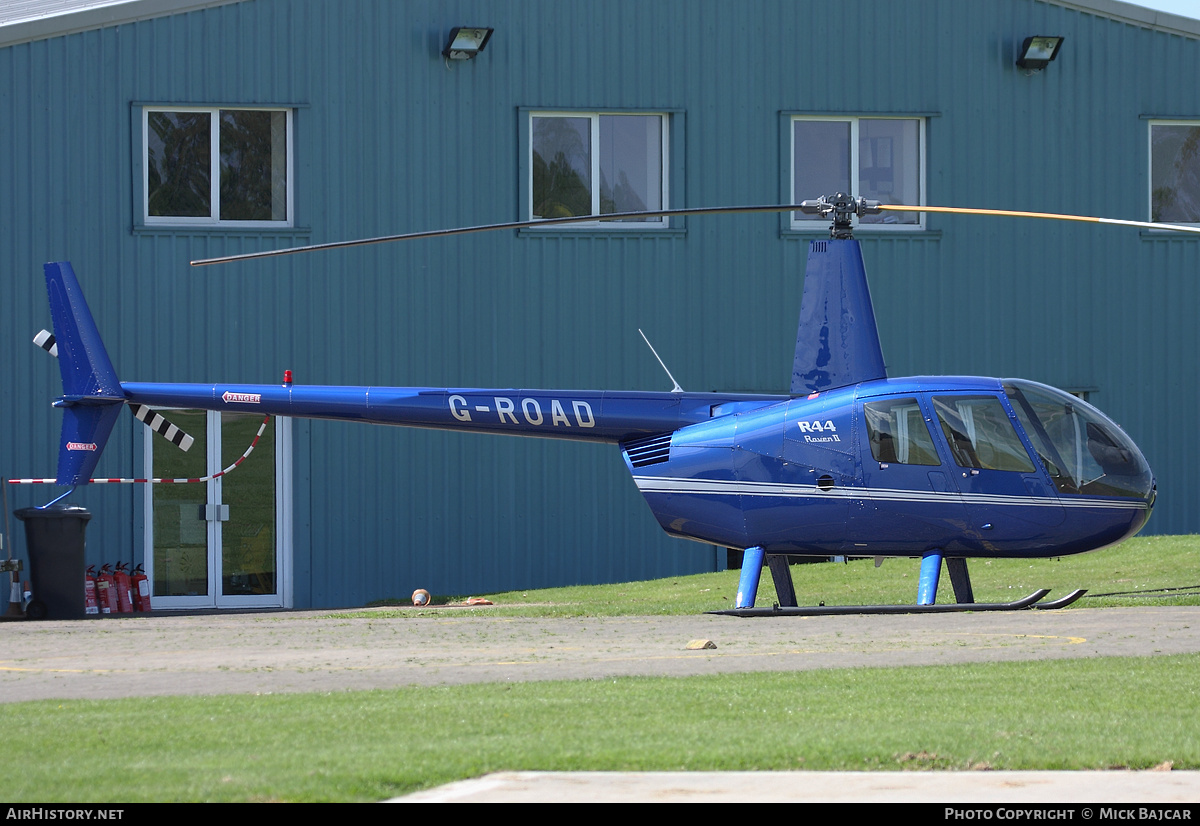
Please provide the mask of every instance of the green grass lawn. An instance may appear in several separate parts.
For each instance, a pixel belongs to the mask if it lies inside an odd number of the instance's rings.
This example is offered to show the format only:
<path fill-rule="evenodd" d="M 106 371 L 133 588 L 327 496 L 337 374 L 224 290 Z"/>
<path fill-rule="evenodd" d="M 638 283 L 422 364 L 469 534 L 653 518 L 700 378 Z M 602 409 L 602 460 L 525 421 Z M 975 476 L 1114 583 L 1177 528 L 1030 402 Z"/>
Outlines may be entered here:
<path fill-rule="evenodd" d="M 680 678 L 628 678 L 566 682 L 493 684 L 325 694 L 156 698 L 109 701 L 36 702 L 0 706 L 7 730 L 21 733 L 3 757 L 7 801 L 371 801 L 497 770 L 742 770 L 1143 769 L 1170 763 L 1177 769 L 1200 769 L 1200 655 L 1158 658 L 1100 658 L 1038 663 L 838 670 Z"/>
<path fill-rule="evenodd" d="M 336 801 L 375 800 L 497 770 L 713 770 L 1144 769 L 1168 763 L 1177 769 L 1200 769 L 1200 655 L 1150 658 L 1107 658 L 881 669 L 852 669 L 679 678 L 630 678 L 288 695 L 140 698 L 115 701 L 44 701 L 0 705 L 0 724 L 10 737 L 0 759 L 7 801 Z M 1104 551 L 1060 560 L 972 563 L 976 594 L 980 600 L 1006 601 L 1040 587 L 1108 592 L 1177 587 L 1200 583 L 1200 537 L 1147 537 Z M 472 610 L 533 616 L 689 613 L 730 606 L 737 571 L 647 582 L 490 595 L 499 606 L 481 609 L 377 609 L 376 614 L 405 617 Z M 902 559 L 875 569 L 870 561 L 798 566 L 792 570 L 803 602 L 837 604 L 912 602 L 916 587 L 916 564 Z M 1085 606 L 1198 603 L 1198 597 L 1100 597 Z M 759 604 L 773 601 L 769 576 L 764 576 Z"/>
<path fill-rule="evenodd" d="M 1090 591 L 1075 607 L 1147 605 L 1200 605 L 1200 574 L 1200 535 L 1137 537 L 1112 548 L 1063 558 L 1026 560 L 1005 559 L 968 561 L 977 602 L 1010 602 L 1043 587 L 1054 589 L 1047 599 L 1054 599 L 1080 587 Z M 606 616 L 663 614 L 692 614 L 732 608 L 739 575 L 737 570 L 615 585 L 580 586 L 476 595 L 490 598 L 496 606 L 465 609 L 483 615 L 528 616 Z M 854 605 L 915 603 L 919 573 L 919 559 L 889 559 L 876 569 L 873 560 L 795 565 L 791 570 L 800 605 Z M 769 606 L 777 601 L 770 573 L 764 568 L 757 597 L 758 606 Z M 380 607 L 383 616 L 432 616 L 442 608 L 419 611 L 410 607 L 400 610 Z M 955 602 L 948 575 L 943 568 L 938 603 Z M 1157 592 L 1166 588 L 1184 588 L 1182 592 Z M 441 597 L 438 601 L 462 600 L 457 597 Z"/>

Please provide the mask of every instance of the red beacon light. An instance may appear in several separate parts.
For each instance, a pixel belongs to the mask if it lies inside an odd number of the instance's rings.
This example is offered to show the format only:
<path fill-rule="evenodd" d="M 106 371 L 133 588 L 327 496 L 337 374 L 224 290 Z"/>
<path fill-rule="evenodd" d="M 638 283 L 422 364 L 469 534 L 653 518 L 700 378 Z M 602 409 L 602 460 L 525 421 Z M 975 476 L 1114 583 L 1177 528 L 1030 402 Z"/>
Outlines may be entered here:
<path fill-rule="evenodd" d="M 292 370 L 286 369 L 284 372 L 283 385 L 286 387 L 291 387 L 293 383 L 293 377 Z"/>

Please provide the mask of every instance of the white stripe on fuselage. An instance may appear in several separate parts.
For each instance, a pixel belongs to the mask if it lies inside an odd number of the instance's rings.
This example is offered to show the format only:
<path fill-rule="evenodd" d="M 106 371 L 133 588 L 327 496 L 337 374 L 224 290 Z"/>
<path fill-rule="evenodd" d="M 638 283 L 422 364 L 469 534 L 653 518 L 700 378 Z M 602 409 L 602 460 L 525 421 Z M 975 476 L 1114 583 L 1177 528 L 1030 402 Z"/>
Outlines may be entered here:
<path fill-rule="evenodd" d="M 1133 498 L 1119 499 L 1079 495 L 1060 497 L 927 491 L 876 488 L 834 487 L 825 491 L 814 485 L 666 477 L 634 476 L 634 481 L 643 493 L 699 495 L 735 495 L 784 498 L 845 498 L 857 500 L 924 503 L 958 503 L 977 506 L 1003 506 L 1125 509 L 1145 510 L 1148 506 L 1143 500 Z"/>

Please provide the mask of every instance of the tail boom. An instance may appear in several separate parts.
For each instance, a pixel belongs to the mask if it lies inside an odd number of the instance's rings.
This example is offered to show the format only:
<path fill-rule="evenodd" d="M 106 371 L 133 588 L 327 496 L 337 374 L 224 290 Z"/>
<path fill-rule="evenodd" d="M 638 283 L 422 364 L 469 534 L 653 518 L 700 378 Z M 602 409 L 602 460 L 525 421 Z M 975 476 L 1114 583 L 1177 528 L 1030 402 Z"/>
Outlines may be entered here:
<path fill-rule="evenodd" d="M 763 406 L 787 397 L 747 394 L 671 393 L 644 393 L 617 391 L 348 386 L 166 384 L 126 382 L 121 386 L 129 401 L 154 407 L 177 407 L 261 413 L 304 418 L 358 421 L 367 423 L 521 436 L 615 443 L 646 434 L 665 432 L 724 413 L 722 406 Z"/>
<path fill-rule="evenodd" d="M 122 405 L 199 409 L 395 425 L 400 426 L 583 441 L 617 443 L 647 435 L 671 432 L 688 425 L 785 400 L 787 395 L 611 391 L 295 385 L 238 385 L 119 382 L 70 263 L 62 262 L 45 265 L 48 290 L 63 381 L 63 396 L 54 404 L 64 410 L 57 485 L 88 484 Z"/>

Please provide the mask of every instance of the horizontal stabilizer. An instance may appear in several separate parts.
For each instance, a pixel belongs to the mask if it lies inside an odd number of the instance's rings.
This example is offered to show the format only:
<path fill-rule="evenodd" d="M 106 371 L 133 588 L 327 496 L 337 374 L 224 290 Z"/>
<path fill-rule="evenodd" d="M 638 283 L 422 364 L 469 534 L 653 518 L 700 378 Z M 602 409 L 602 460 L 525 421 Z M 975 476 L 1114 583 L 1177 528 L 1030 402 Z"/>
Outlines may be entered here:
<path fill-rule="evenodd" d="M 144 405 L 130 403 L 130 409 L 134 416 L 153 430 L 184 451 L 188 451 L 194 442 L 194 438 L 167 420 L 163 416 Z M 57 359 L 58 351 L 56 340 L 53 334 L 43 328 L 32 341 Z"/>

